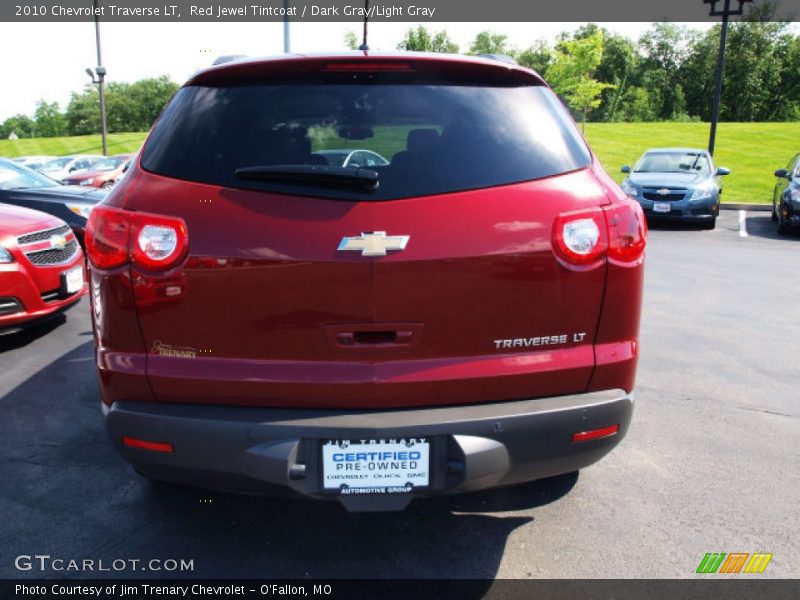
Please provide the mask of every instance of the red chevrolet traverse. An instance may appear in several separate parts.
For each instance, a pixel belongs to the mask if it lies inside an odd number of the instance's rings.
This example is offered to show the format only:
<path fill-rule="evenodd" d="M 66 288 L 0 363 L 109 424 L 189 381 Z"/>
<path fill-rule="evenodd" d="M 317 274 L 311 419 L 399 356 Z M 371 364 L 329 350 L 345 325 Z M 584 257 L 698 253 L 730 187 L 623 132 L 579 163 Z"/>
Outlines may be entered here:
<path fill-rule="evenodd" d="M 581 469 L 606 455 L 625 434 L 632 414 L 646 229 L 641 211 L 604 172 L 558 98 L 533 71 L 496 61 L 462 56 L 358 54 L 233 61 L 198 73 L 176 95 L 158 121 L 126 178 L 92 214 L 86 231 L 103 414 L 112 443 L 139 473 L 151 478 L 237 492 L 266 492 L 282 487 L 310 497 L 337 500 L 350 510 L 400 510 L 416 497 L 513 484 Z M 328 163 L 332 150 L 348 150 L 348 166 Z"/>

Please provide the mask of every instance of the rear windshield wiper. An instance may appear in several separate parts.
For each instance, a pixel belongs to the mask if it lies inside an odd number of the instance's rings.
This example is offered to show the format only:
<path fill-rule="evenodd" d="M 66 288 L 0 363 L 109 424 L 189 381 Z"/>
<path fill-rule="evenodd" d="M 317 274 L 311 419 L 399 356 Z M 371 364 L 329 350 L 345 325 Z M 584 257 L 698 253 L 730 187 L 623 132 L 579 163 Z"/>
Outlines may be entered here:
<path fill-rule="evenodd" d="M 370 191 L 377 189 L 379 182 L 379 174 L 374 170 L 357 167 L 343 167 L 320 165 L 270 165 L 266 166 L 252 166 L 235 169 L 235 175 L 241 179 L 251 180 L 274 181 L 293 183 L 355 187 Z"/>

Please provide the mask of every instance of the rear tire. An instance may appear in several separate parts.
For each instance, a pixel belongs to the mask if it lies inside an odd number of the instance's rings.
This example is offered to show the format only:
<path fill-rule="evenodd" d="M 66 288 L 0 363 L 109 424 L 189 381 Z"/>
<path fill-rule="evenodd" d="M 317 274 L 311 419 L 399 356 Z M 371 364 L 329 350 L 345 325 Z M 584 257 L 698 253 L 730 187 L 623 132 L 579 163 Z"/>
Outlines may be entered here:
<path fill-rule="evenodd" d="M 778 221 L 778 217 L 775 203 L 774 200 L 772 206 L 771 219 L 774 223 Z"/>

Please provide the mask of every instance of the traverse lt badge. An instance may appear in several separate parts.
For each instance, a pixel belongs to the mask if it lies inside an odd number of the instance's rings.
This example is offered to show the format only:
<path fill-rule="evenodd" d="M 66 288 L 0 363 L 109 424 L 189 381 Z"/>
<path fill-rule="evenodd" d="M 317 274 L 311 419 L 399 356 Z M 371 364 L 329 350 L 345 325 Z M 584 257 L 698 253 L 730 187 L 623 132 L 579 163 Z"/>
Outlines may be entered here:
<path fill-rule="evenodd" d="M 388 251 L 400 251 L 404 250 L 410 238 L 409 235 L 387 236 L 385 231 L 364 232 L 359 236 L 347 237 L 343 237 L 337 249 L 339 251 L 360 251 L 362 256 L 385 256 Z"/>

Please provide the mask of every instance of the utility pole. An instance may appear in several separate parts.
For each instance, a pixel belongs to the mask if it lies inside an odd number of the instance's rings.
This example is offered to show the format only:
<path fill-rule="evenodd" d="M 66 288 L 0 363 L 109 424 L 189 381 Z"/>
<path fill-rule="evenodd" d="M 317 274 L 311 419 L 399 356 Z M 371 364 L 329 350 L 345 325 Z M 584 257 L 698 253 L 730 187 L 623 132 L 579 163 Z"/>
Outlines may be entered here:
<path fill-rule="evenodd" d="M 289 0 L 284 0 L 283 4 L 285 12 L 284 16 L 283 29 L 283 40 L 284 38 L 283 50 L 286 54 L 290 53 L 290 39 L 289 16 Z"/>
<path fill-rule="evenodd" d="M 104 82 L 106 71 L 102 64 L 102 60 L 98 10 L 98 0 L 93 0 L 96 44 L 97 56 L 97 65 L 95 70 L 99 94 L 101 127 L 102 147 L 103 156 L 108 156 L 107 139 L 107 126 L 105 96 L 105 86 Z"/>
<path fill-rule="evenodd" d="M 709 16 L 722 16 L 722 21 L 720 39 L 715 76 L 714 89 L 712 104 L 711 122 L 708 149 L 709 153 L 713 156 L 715 147 L 717 125 L 719 117 L 719 110 L 724 69 L 724 57 L 729 21 L 729 17 L 743 14 L 743 4 L 753 0 L 703 0 L 703 3 L 711 6 Z M 738 5 L 738 9 L 731 9 L 731 3 L 735 1 Z M 719 1 L 723 2 L 723 8 L 718 11 L 717 6 Z"/>

